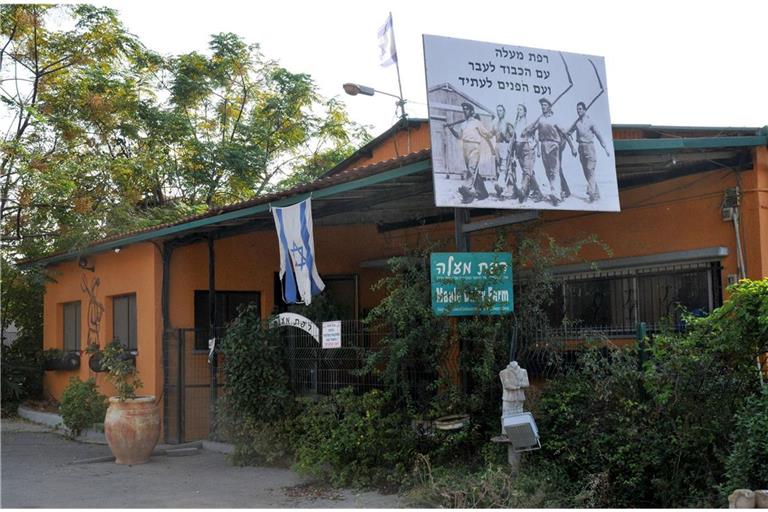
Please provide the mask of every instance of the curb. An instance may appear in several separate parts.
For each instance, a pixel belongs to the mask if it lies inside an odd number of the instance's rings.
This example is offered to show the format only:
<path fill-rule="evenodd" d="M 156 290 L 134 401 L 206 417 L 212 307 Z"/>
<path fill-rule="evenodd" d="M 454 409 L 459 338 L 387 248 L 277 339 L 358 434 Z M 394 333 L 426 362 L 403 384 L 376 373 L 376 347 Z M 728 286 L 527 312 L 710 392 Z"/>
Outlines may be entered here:
<path fill-rule="evenodd" d="M 52 413 L 37 411 L 23 406 L 19 406 L 18 411 L 19 416 L 32 422 L 50 427 L 55 430 L 66 434 L 67 430 L 60 415 Z M 199 448 L 209 451 L 228 455 L 234 453 L 234 445 L 221 442 L 203 440 L 174 445 L 158 443 L 157 448 L 164 450 L 175 450 L 183 448 Z M 102 432 L 90 429 L 86 429 L 78 436 L 74 440 L 82 443 L 99 444 L 107 445 L 105 434 Z"/>
<path fill-rule="evenodd" d="M 54 429 L 64 428 L 61 416 L 57 414 L 33 410 L 23 406 L 19 406 L 17 413 L 19 416 L 32 422 L 48 426 Z"/>

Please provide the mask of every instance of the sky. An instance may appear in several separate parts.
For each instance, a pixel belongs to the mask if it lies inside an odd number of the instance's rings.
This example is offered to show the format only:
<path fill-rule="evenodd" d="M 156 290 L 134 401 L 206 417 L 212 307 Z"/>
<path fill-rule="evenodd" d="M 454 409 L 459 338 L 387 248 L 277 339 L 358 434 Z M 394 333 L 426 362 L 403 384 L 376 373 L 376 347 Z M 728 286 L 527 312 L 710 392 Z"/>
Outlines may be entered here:
<path fill-rule="evenodd" d="M 342 99 L 353 121 L 370 127 L 371 135 L 378 135 L 398 120 L 395 99 L 385 95 L 348 97 L 341 88 L 344 82 L 356 82 L 391 94 L 398 94 L 397 68 L 378 65 L 377 30 L 392 12 L 406 114 L 423 119 L 427 114 L 422 35 L 427 34 L 600 56 L 605 57 L 608 98 L 612 123 L 675 126 L 758 127 L 768 125 L 768 73 L 765 30 L 768 11 L 768 1 L 724 0 L 562 1 L 472 1 L 391 0 L 387 2 L 316 0 L 183 2 L 154 0 L 109 1 L 105 4 L 117 9 L 125 26 L 147 46 L 165 55 L 207 50 L 210 34 L 233 31 L 250 43 L 259 43 L 265 56 L 277 60 L 290 71 L 311 74 L 324 96 Z"/>

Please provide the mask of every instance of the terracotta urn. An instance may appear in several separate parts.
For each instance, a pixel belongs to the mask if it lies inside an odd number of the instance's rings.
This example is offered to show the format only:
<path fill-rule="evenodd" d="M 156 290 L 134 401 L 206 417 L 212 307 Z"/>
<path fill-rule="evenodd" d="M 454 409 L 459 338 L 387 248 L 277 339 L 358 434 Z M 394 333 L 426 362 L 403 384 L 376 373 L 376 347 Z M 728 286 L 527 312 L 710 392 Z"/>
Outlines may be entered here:
<path fill-rule="evenodd" d="M 160 432 L 160 415 L 154 396 L 142 396 L 121 401 L 118 397 L 110 397 L 104 424 L 104 429 L 108 445 L 116 459 L 115 463 L 131 465 L 147 463 L 158 440 Z"/>

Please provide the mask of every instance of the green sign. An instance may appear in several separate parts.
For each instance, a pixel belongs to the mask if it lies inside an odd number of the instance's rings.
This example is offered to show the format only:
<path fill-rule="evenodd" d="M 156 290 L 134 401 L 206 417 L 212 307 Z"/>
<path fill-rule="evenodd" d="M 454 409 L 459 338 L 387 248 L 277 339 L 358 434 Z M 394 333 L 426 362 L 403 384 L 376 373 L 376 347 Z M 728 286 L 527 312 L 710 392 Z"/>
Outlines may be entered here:
<path fill-rule="evenodd" d="M 430 258 L 431 270 L 432 308 L 434 313 L 438 315 L 460 316 L 481 315 L 499 315 L 511 313 L 513 309 L 512 259 L 510 253 L 489 252 L 488 253 L 432 253 Z"/>

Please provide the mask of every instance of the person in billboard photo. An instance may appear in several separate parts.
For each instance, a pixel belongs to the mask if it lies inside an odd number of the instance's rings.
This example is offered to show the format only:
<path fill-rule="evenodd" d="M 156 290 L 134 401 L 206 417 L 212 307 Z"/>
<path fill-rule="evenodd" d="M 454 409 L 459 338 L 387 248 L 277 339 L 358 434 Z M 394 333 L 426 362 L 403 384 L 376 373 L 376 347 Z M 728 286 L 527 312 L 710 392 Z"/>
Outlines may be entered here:
<path fill-rule="evenodd" d="M 569 129 L 566 135 L 570 136 L 575 130 L 579 157 L 587 184 L 587 202 L 592 203 L 600 198 L 595 172 L 596 164 L 596 156 L 594 142 L 595 137 L 605 152 L 606 156 L 610 157 L 610 153 L 596 125 L 587 114 L 587 108 L 584 102 L 578 102 L 576 108 L 578 118 Z"/>
<path fill-rule="evenodd" d="M 561 152 L 564 146 L 564 142 L 568 144 L 574 157 L 576 155 L 576 151 L 570 138 L 555 121 L 551 101 L 546 98 L 539 98 L 542 113 L 534 122 L 523 131 L 523 136 L 538 134 L 539 149 L 549 184 L 549 198 L 553 206 L 557 206 L 563 200 L 570 195 L 567 185 L 563 186 L 563 179 L 561 164 Z"/>
<path fill-rule="evenodd" d="M 496 150 L 491 140 L 494 134 L 484 126 L 471 103 L 463 102 L 461 106 L 465 119 L 446 125 L 452 135 L 461 141 L 464 160 L 466 168 L 464 177 L 469 180 L 469 185 L 460 186 L 458 190 L 462 197 L 462 202 L 467 203 L 475 199 L 482 200 L 489 196 L 483 178 L 479 172 L 481 150 L 481 144 L 489 144 L 492 153 L 496 155 Z"/>
<path fill-rule="evenodd" d="M 494 126 L 493 133 L 495 137 L 496 145 L 496 182 L 494 186 L 496 194 L 499 199 L 503 199 L 505 194 L 510 192 L 511 186 L 511 194 L 513 199 L 519 197 L 516 174 L 516 165 L 514 159 L 514 151 L 512 145 L 512 141 L 514 137 L 514 126 L 510 123 L 506 117 L 506 108 L 500 104 L 496 108 L 497 116 Z"/>
<path fill-rule="evenodd" d="M 517 106 L 516 118 L 513 124 L 513 139 L 510 145 L 510 159 L 516 158 L 521 170 L 521 182 L 518 195 L 518 200 L 521 204 L 526 201 L 529 197 L 535 202 L 540 202 L 544 199 L 538 183 L 536 179 L 534 170 L 536 141 L 530 134 L 524 135 L 524 132 L 528 125 L 527 114 L 527 108 L 523 103 Z"/>

